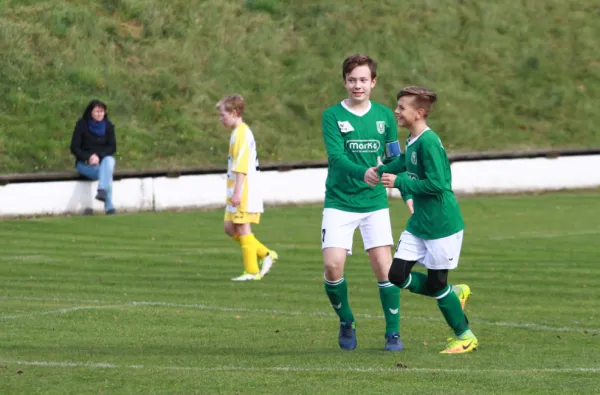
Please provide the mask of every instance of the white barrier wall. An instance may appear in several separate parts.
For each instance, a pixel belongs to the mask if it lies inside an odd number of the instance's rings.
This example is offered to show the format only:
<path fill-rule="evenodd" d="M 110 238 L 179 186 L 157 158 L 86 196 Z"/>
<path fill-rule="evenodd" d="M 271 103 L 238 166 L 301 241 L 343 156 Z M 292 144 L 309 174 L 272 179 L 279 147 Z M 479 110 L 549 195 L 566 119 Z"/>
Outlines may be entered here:
<path fill-rule="evenodd" d="M 454 191 L 462 194 L 479 193 L 492 193 L 600 187 L 600 155 L 563 157 L 552 159 L 546 158 L 457 162 L 452 165 Z M 114 183 L 113 198 L 116 209 L 120 211 L 141 211 L 192 208 L 222 207 L 225 200 L 225 175 L 207 175 L 185 176 L 177 178 L 158 177 L 154 178 L 123 179 Z M 98 182 L 78 181 L 22 183 L 0 186 L 0 217 L 78 213 L 91 209 L 96 212 L 103 212 L 103 203 L 94 200 Z M 262 172 L 261 181 L 264 200 L 266 205 L 323 202 L 327 169 L 301 169 L 281 172 L 275 171 Z M 398 190 L 390 190 L 390 196 L 399 197 Z"/>

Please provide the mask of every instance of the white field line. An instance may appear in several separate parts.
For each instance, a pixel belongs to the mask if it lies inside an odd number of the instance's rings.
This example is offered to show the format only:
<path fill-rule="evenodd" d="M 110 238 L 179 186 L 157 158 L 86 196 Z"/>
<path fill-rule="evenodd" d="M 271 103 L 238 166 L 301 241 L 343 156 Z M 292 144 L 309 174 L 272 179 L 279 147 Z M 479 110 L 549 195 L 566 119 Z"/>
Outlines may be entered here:
<path fill-rule="evenodd" d="M 257 313 L 293 316 L 326 317 L 333 317 L 338 315 L 332 312 L 304 312 L 273 309 L 258 309 L 238 307 L 232 307 L 214 306 L 199 304 L 184 304 L 154 301 L 125 301 L 121 303 L 117 301 L 85 300 L 64 298 L 11 297 L 9 296 L 0 296 L 0 300 L 44 301 L 62 302 L 66 302 L 82 304 L 112 304 L 98 308 L 114 308 L 136 306 L 148 306 L 161 307 L 184 308 L 203 310 L 226 312 Z M 477 320 L 471 320 L 472 323 L 482 325 L 506 327 L 546 331 L 565 332 L 577 332 L 600 333 L 600 328 L 570 327 L 560 327 L 530 323 L 508 322 Z M 402 319 L 432 322 L 438 322 L 442 319 L 433 317 L 411 316 L 402 315 Z M 384 315 L 364 314 L 359 313 L 354 315 L 359 318 L 372 319 L 383 319 Z M 55 310 L 57 315 L 60 310 Z"/>
<path fill-rule="evenodd" d="M 600 373 L 600 367 L 553 368 L 498 369 L 469 369 L 417 368 L 401 367 L 395 368 L 373 367 L 308 367 L 282 366 L 252 367 L 234 366 L 212 367 L 193 367 L 138 365 L 120 365 L 111 363 L 91 362 L 63 362 L 41 361 L 0 360 L 1 364 L 8 364 L 45 367 L 107 369 L 144 369 L 156 371 L 174 371 L 205 372 L 263 372 L 267 371 L 276 372 L 312 372 L 357 373 L 399 373 L 403 372 L 430 373 L 471 374 L 478 373 L 482 374 L 497 373 L 509 374 L 540 373 L 574 373 L 578 372 L 589 373 Z"/>
<path fill-rule="evenodd" d="M 227 254 L 234 254 L 239 253 L 239 248 L 182 248 L 177 251 L 168 251 L 146 252 L 142 251 L 143 247 L 141 247 L 137 250 L 133 249 L 123 250 L 112 250 L 102 254 L 90 253 L 83 253 L 78 256 L 86 259 L 103 260 L 109 260 L 117 258 L 125 259 L 142 258 L 177 257 Z M 58 257 L 53 257 L 41 254 L 28 255 L 8 254 L 6 255 L 0 254 L 0 261 L 14 262 L 19 263 L 33 261 L 34 263 L 55 262 L 62 260 Z M 277 246 L 277 250 L 283 251 L 300 250 L 318 250 L 318 246 L 314 245 L 305 245 L 286 244 Z"/>
<path fill-rule="evenodd" d="M 0 316 L 0 320 L 4 320 L 24 318 L 29 318 L 38 316 L 60 314 L 64 314 L 72 312 L 81 310 L 100 309 L 107 309 L 115 307 L 119 307 L 122 305 L 104 305 L 100 306 L 77 306 L 69 308 L 64 308 L 53 310 L 31 313 L 14 315 Z"/>
<path fill-rule="evenodd" d="M 557 233 L 526 233 L 507 236 L 490 236 L 488 240 L 495 241 L 509 240 L 520 239 L 534 239 L 538 238 L 545 239 L 553 238 L 568 237 L 584 235 L 589 235 L 600 234 L 600 229 L 593 230 L 586 230 L 569 232 Z"/>

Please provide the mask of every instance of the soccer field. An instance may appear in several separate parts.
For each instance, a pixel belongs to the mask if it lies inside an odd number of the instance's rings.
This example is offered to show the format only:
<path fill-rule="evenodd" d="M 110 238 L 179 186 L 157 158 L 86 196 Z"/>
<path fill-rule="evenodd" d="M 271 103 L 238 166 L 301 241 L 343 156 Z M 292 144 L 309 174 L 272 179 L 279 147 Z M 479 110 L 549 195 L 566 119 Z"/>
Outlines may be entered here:
<path fill-rule="evenodd" d="M 406 350 L 398 353 L 384 352 L 384 325 L 377 286 L 357 231 L 354 248 L 346 269 L 351 304 L 357 318 L 357 351 L 341 351 L 337 344 L 338 321 L 324 292 L 320 243 L 321 206 L 268 208 L 254 234 L 281 256 L 270 275 L 261 281 L 236 284 L 229 280 L 243 271 L 240 249 L 222 231 L 222 211 L 145 213 L 111 216 L 46 218 L 0 221 L 0 394 L 195 394 L 268 394 L 527 393 L 590 393 L 600 391 L 600 243 L 600 190 L 520 196 L 459 198 L 467 226 L 459 268 L 450 274 L 450 282 L 470 284 L 473 294 L 465 309 L 480 343 L 479 351 L 464 355 L 439 355 L 451 333 L 432 299 L 401 292 L 401 333 Z M 390 203 L 395 239 L 404 227 L 408 212 L 399 200 Z"/>

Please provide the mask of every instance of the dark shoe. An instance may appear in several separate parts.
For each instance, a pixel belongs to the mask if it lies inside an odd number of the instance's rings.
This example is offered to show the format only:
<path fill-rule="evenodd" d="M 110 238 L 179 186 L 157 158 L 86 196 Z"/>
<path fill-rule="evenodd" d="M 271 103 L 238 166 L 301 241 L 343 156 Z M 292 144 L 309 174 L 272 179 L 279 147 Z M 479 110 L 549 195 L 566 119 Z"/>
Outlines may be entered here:
<path fill-rule="evenodd" d="M 102 189 L 99 189 L 95 198 L 95 199 L 100 201 L 105 202 L 106 198 L 106 191 Z"/>
<path fill-rule="evenodd" d="M 399 333 L 395 332 L 395 333 L 386 334 L 385 336 L 386 340 L 386 344 L 385 345 L 384 350 L 389 351 L 401 351 L 405 348 L 403 348 L 403 344 L 401 339 Z"/>
<path fill-rule="evenodd" d="M 106 210 L 106 215 L 116 215 L 117 213 L 118 212 L 114 209 L 112 209 L 107 211 Z"/>
<path fill-rule="evenodd" d="M 340 322 L 339 340 L 339 344 L 340 348 L 347 350 L 354 350 L 357 346 L 356 331 L 354 322 Z"/>

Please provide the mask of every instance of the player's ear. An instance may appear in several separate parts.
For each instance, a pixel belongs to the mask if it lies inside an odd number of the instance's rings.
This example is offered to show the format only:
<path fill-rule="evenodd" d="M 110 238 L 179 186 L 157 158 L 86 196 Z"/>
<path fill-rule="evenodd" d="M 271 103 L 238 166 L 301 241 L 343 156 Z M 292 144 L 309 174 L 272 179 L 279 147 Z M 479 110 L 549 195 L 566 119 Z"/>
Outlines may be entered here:
<path fill-rule="evenodd" d="M 375 87 L 377 81 L 377 77 L 376 77 L 372 79 L 371 84 L 371 88 Z"/>

